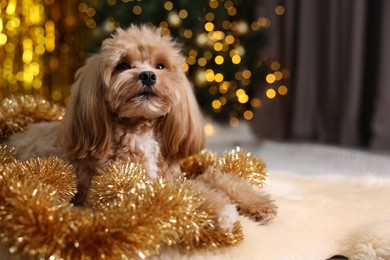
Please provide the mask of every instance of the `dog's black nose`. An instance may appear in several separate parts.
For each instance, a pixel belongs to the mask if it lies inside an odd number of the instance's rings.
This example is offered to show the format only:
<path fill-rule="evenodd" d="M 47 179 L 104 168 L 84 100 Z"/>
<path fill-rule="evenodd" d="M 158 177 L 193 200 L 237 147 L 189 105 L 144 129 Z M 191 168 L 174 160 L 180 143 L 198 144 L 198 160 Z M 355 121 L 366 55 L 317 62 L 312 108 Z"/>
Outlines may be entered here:
<path fill-rule="evenodd" d="M 143 84 L 147 86 L 151 86 L 155 84 L 156 82 L 156 74 L 154 72 L 150 71 L 144 71 L 140 73 L 138 78 L 142 81 Z"/>

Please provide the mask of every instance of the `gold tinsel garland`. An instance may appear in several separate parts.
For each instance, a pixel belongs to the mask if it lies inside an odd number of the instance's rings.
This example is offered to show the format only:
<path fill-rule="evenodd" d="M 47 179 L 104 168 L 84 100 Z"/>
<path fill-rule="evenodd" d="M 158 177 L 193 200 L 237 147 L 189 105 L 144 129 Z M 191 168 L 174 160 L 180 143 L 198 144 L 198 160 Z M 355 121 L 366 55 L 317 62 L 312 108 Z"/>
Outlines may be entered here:
<path fill-rule="evenodd" d="M 131 258 L 142 258 L 159 253 L 161 247 L 179 245 L 189 250 L 202 247 L 217 247 L 238 244 L 242 239 L 242 228 L 237 222 L 232 232 L 227 232 L 218 228 L 216 218 L 212 213 L 202 209 L 203 197 L 194 191 L 189 182 L 182 180 L 159 179 L 155 180 L 147 179 L 144 171 L 138 164 L 113 164 L 99 170 L 99 175 L 94 179 L 89 200 L 90 208 L 76 208 L 69 205 L 69 200 L 75 193 L 76 182 L 72 168 L 59 158 L 40 158 L 22 162 L 16 161 L 2 164 L 0 170 L 0 238 L 13 255 L 46 258 L 88 258 L 95 259 L 102 258 L 115 259 L 125 256 Z M 7 147 L 0 147 L 1 154 L 7 154 Z"/>
<path fill-rule="evenodd" d="M 237 147 L 237 148 L 221 155 L 218 155 L 217 153 L 204 150 L 200 153 L 186 158 L 180 162 L 182 170 L 187 178 L 193 178 L 203 173 L 208 167 L 212 166 L 217 169 L 218 169 L 221 174 L 234 174 L 249 181 L 253 185 L 257 187 L 262 187 L 267 184 L 268 176 L 265 163 L 263 161 L 260 157 L 252 155 L 244 149 Z"/>
<path fill-rule="evenodd" d="M 1 149 L 0 150 L 0 165 L 4 165 L 3 164 L 12 162 L 16 161 L 16 153 L 15 149 L 11 148 L 11 149 L 5 145 L 1 147 L 3 148 Z"/>
<path fill-rule="evenodd" d="M 237 223 L 232 232 L 223 231 L 217 227 L 217 219 L 214 214 L 203 209 L 204 198 L 194 190 L 190 183 L 182 179 L 175 180 L 162 178 L 155 180 L 148 179 L 143 168 L 136 164 L 130 163 L 117 165 L 112 164 L 105 168 L 99 170 L 99 175 L 94 178 L 88 200 L 92 208 L 109 212 L 114 211 L 119 221 L 124 221 L 128 216 L 132 216 L 133 229 L 137 230 L 142 229 L 143 237 L 136 240 L 138 244 L 151 248 L 155 247 L 160 248 L 165 245 L 180 245 L 187 249 L 203 247 L 217 247 L 236 244 L 242 240 L 242 233 L 241 226 Z"/>
<path fill-rule="evenodd" d="M 248 180 L 253 185 L 257 187 L 262 187 L 267 184 L 268 179 L 268 175 L 266 169 L 266 165 L 260 157 L 252 155 L 244 149 L 237 147 L 236 149 L 228 152 L 218 159 L 218 167 L 220 167 L 222 173 L 227 174 L 233 174 L 237 175 L 241 178 Z"/>
<path fill-rule="evenodd" d="M 70 200 L 76 192 L 76 180 L 73 168 L 60 159 L 51 157 L 31 159 L 24 162 L 15 160 L 15 151 L 5 146 L 0 146 L 0 242 L 9 248 L 9 253 L 24 258 L 25 257 L 59 259 L 119 259 L 119 258 L 144 258 L 158 253 L 160 249 L 167 246 L 179 246 L 188 250 L 197 248 L 216 248 L 221 246 L 235 245 L 243 239 L 242 226 L 237 222 L 230 233 L 218 228 L 216 216 L 203 207 L 204 199 L 185 179 L 171 180 L 171 179 L 158 178 L 156 181 L 148 178 L 142 166 L 131 163 L 113 163 L 98 170 L 98 175 L 93 180 L 87 207 L 78 208 L 71 205 Z M 222 155 L 213 152 L 204 151 L 181 161 L 182 170 L 186 173 L 186 178 L 194 178 L 203 173 L 209 166 L 217 167 L 222 174 L 235 174 L 260 187 L 266 183 L 267 175 L 262 160 L 238 148 Z M 57 120 L 63 116 L 63 110 L 40 98 L 24 97 L 24 98 L 10 98 L 2 103 L 0 107 L 1 137 L 3 138 L 10 134 L 22 130 L 25 125 L 32 122 L 47 120 Z M 4 102 L 12 105 L 7 109 Z"/>
<path fill-rule="evenodd" d="M 11 96 L 2 100 L 0 104 L 0 141 L 4 139 L 14 132 L 22 131 L 25 126 L 33 122 L 61 120 L 66 110 L 61 106 L 57 104 L 52 104 L 45 99 L 39 96 L 23 95 L 25 96 Z"/>

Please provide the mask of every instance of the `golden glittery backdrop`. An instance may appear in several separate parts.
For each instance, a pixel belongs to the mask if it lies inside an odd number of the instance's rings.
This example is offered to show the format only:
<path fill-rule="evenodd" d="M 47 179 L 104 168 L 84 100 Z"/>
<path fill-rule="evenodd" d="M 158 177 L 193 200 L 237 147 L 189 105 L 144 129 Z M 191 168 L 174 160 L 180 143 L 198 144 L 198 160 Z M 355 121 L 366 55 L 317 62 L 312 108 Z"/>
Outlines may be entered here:
<path fill-rule="evenodd" d="M 84 61 L 82 50 L 84 50 L 85 41 L 88 31 L 83 21 L 86 14 L 78 11 L 79 1 L 30 0 L 11 0 L 7 1 L 1 0 L 0 5 L 0 99 L 13 94 L 38 94 L 52 100 L 65 102 L 69 94 L 69 90 L 74 78 L 74 74 Z"/>

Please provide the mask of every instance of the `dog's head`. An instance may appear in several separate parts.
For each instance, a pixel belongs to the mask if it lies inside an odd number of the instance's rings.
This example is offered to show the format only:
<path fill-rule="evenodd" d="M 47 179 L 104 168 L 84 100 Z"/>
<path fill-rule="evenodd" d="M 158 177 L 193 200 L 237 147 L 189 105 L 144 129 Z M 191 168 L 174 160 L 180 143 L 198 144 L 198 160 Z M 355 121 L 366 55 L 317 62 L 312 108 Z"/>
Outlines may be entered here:
<path fill-rule="evenodd" d="M 144 26 L 139 27 L 133 25 L 125 30 L 119 29 L 108 39 L 103 42 L 100 52 L 87 59 L 86 65 L 77 72 L 64 122 L 63 144 L 66 152 L 74 158 L 102 158 L 107 154 L 111 146 L 113 116 L 122 119 L 142 119 L 163 121 L 162 127 L 163 150 L 168 157 L 177 158 L 190 155 L 202 149 L 204 141 L 204 136 L 201 113 L 195 99 L 192 87 L 183 70 L 184 59 L 176 43 L 169 37 L 161 35 L 161 30 Z"/>

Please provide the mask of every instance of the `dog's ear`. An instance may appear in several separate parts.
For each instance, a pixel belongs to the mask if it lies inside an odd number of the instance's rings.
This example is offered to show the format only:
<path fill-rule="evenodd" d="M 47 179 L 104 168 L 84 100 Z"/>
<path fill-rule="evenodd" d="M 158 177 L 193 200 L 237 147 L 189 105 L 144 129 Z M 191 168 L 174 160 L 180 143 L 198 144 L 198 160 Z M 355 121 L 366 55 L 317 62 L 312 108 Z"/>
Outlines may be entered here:
<path fill-rule="evenodd" d="M 102 66 L 102 62 L 99 58 L 99 53 L 88 58 L 85 65 L 76 72 L 76 81 L 72 87 L 70 99 L 66 111 L 63 123 L 62 143 L 65 151 L 71 158 L 78 159 L 89 157 L 96 158 L 103 158 L 109 152 L 111 141 L 111 133 L 112 119 L 104 98 L 105 88 L 105 72 Z"/>
<path fill-rule="evenodd" d="M 205 139 L 203 124 L 203 118 L 194 94 L 194 91 L 191 84 L 187 78 L 182 68 L 178 73 L 181 78 L 181 84 L 183 85 L 178 87 L 180 98 L 177 103 L 167 115 L 163 130 L 163 139 L 165 152 L 169 158 L 175 159 L 179 159 L 201 151 L 204 147 Z"/>

